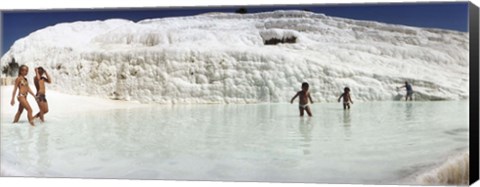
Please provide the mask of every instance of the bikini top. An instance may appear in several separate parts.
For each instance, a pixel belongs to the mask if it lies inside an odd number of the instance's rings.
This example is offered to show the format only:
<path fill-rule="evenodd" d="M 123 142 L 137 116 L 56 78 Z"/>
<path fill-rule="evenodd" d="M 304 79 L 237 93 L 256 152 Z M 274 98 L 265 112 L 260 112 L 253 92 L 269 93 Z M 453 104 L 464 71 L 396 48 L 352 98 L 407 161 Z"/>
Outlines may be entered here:
<path fill-rule="evenodd" d="M 20 81 L 20 85 L 23 86 L 28 86 L 28 82 L 26 78 L 24 78 L 24 79 Z"/>

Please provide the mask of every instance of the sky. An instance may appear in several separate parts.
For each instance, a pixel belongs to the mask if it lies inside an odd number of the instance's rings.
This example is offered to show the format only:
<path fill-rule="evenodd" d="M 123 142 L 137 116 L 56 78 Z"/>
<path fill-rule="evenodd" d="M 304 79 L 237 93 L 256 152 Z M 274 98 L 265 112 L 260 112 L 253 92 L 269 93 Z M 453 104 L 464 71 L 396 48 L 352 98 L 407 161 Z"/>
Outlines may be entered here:
<path fill-rule="evenodd" d="M 361 20 L 367 20 L 395 24 L 429 28 L 437 28 L 468 32 L 468 3 L 464 2 L 444 3 L 415 3 L 389 4 L 385 3 L 381 4 L 319 5 L 261 6 L 245 6 L 249 14 L 252 13 L 279 10 L 308 10 L 313 12 L 326 14 L 328 16 L 333 16 Z M 181 16 L 188 16 L 211 12 L 234 12 L 241 6 L 214 6 L 216 7 L 160 8 L 113 9 L 94 9 L 68 10 L 6 11 L 2 12 L 2 20 L 1 27 L 2 31 L 1 54 L 5 54 L 13 44 L 17 40 L 28 35 L 37 30 L 63 22 L 102 20 L 113 18 L 120 18 L 135 21 L 152 18 L 172 17 Z"/>

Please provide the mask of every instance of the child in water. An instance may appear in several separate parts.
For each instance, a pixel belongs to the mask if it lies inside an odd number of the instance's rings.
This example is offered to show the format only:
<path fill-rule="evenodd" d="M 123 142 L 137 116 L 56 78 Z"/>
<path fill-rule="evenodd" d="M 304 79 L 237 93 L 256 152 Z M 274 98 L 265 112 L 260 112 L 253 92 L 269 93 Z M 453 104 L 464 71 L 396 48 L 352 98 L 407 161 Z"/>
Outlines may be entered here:
<path fill-rule="evenodd" d="M 339 99 L 338 100 L 339 103 L 341 99 L 343 96 L 343 105 L 345 111 L 347 108 L 350 109 L 350 103 L 354 104 L 353 103 L 353 102 L 350 96 L 350 91 L 349 87 L 345 87 L 344 89 L 344 93 L 340 95 Z"/>
<path fill-rule="evenodd" d="M 309 99 L 311 104 L 313 104 L 312 98 L 311 98 L 309 90 L 308 92 L 309 86 L 309 84 L 305 82 L 303 83 L 302 84 L 302 90 L 297 92 L 297 94 L 291 99 L 291 103 L 293 103 L 294 99 L 298 96 L 299 96 L 299 104 L 300 116 L 304 116 L 304 111 L 306 110 L 308 115 L 312 118 L 312 114 L 309 106 L 308 99 Z"/>

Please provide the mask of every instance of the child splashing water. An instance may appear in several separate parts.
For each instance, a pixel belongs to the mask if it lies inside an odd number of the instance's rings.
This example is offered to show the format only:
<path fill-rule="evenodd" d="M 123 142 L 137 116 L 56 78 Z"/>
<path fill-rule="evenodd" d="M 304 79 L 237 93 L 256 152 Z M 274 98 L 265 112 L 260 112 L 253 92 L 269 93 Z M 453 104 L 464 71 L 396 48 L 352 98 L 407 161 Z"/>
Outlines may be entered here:
<path fill-rule="evenodd" d="M 27 111 L 27 115 L 30 125 L 34 126 L 33 118 L 32 113 L 32 109 L 29 104 L 27 100 L 27 96 L 29 92 L 34 98 L 35 96 L 30 88 L 27 80 L 25 76 L 28 74 L 28 66 L 22 64 L 19 68 L 19 72 L 18 76 L 15 81 L 14 89 L 12 95 L 11 105 L 14 106 L 15 102 L 15 100 L 14 99 L 18 88 L 19 92 L 19 95 L 18 93 L 17 99 L 19 102 L 19 106 L 13 122 L 14 123 L 18 122 L 21 115 L 24 109 L 28 110 Z"/>
<path fill-rule="evenodd" d="M 344 93 L 340 95 L 339 99 L 338 97 L 338 101 L 339 103 L 341 99 L 343 96 L 343 104 L 344 110 L 349 109 L 350 109 L 350 103 L 354 104 L 353 103 L 353 102 L 350 96 L 350 91 L 349 87 L 345 87 L 344 89 Z"/>
<path fill-rule="evenodd" d="M 304 111 L 307 111 L 307 113 L 311 118 L 312 116 L 312 114 L 309 105 L 308 100 L 310 100 L 310 103 L 313 104 L 312 98 L 311 98 L 309 90 L 309 84 L 305 82 L 303 83 L 302 84 L 302 90 L 297 92 L 297 93 L 291 100 L 291 102 L 292 104 L 294 100 L 298 95 L 299 99 L 299 106 L 300 116 L 304 117 Z"/>

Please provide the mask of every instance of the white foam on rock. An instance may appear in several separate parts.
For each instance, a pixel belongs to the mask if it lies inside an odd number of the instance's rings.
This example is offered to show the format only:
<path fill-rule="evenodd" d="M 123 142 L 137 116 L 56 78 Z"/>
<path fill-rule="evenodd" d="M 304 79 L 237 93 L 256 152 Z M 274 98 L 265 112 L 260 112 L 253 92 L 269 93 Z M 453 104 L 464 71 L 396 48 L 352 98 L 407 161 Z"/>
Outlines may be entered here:
<path fill-rule="evenodd" d="M 32 66 L 44 66 L 54 79 L 54 83 L 48 87 L 64 93 L 114 99 L 139 101 L 145 103 L 232 103 L 287 102 L 299 89 L 303 81 L 309 82 L 314 101 L 335 101 L 345 86 L 350 86 L 354 100 L 386 100 L 399 99 L 405 91 L 395 89 L 406 81 L 412 82 L 417 100 L 455 100 L 468 98 L 469 61 L 468 56 L 468 33 L 434 29 L 428 29 L 338 18 L 302 11 L 276 11 L 267 13 L 249 14 L 212 13 L 195 16 L 144 20 L 137 23 L 118 19 L 99 21 L 64 23 L 39 30 L 17 41 L 1 59 L 1 64 L 5 67 L 14 57 L 17 63 Z M 296 36 L 296 43 L 265 45 L 263 41 L 274 38 Z M 29 80 L 34 77 L 31 69 Z"/>
<path fill-rule="evenodd" d="M 450 158 L 444 163 L 440 166 L 432 170 L 417 177 L 417 181 L 422 184 L 429 185 L 468 185 L 469 181 L 469 152 L 468 151 Z"/>

